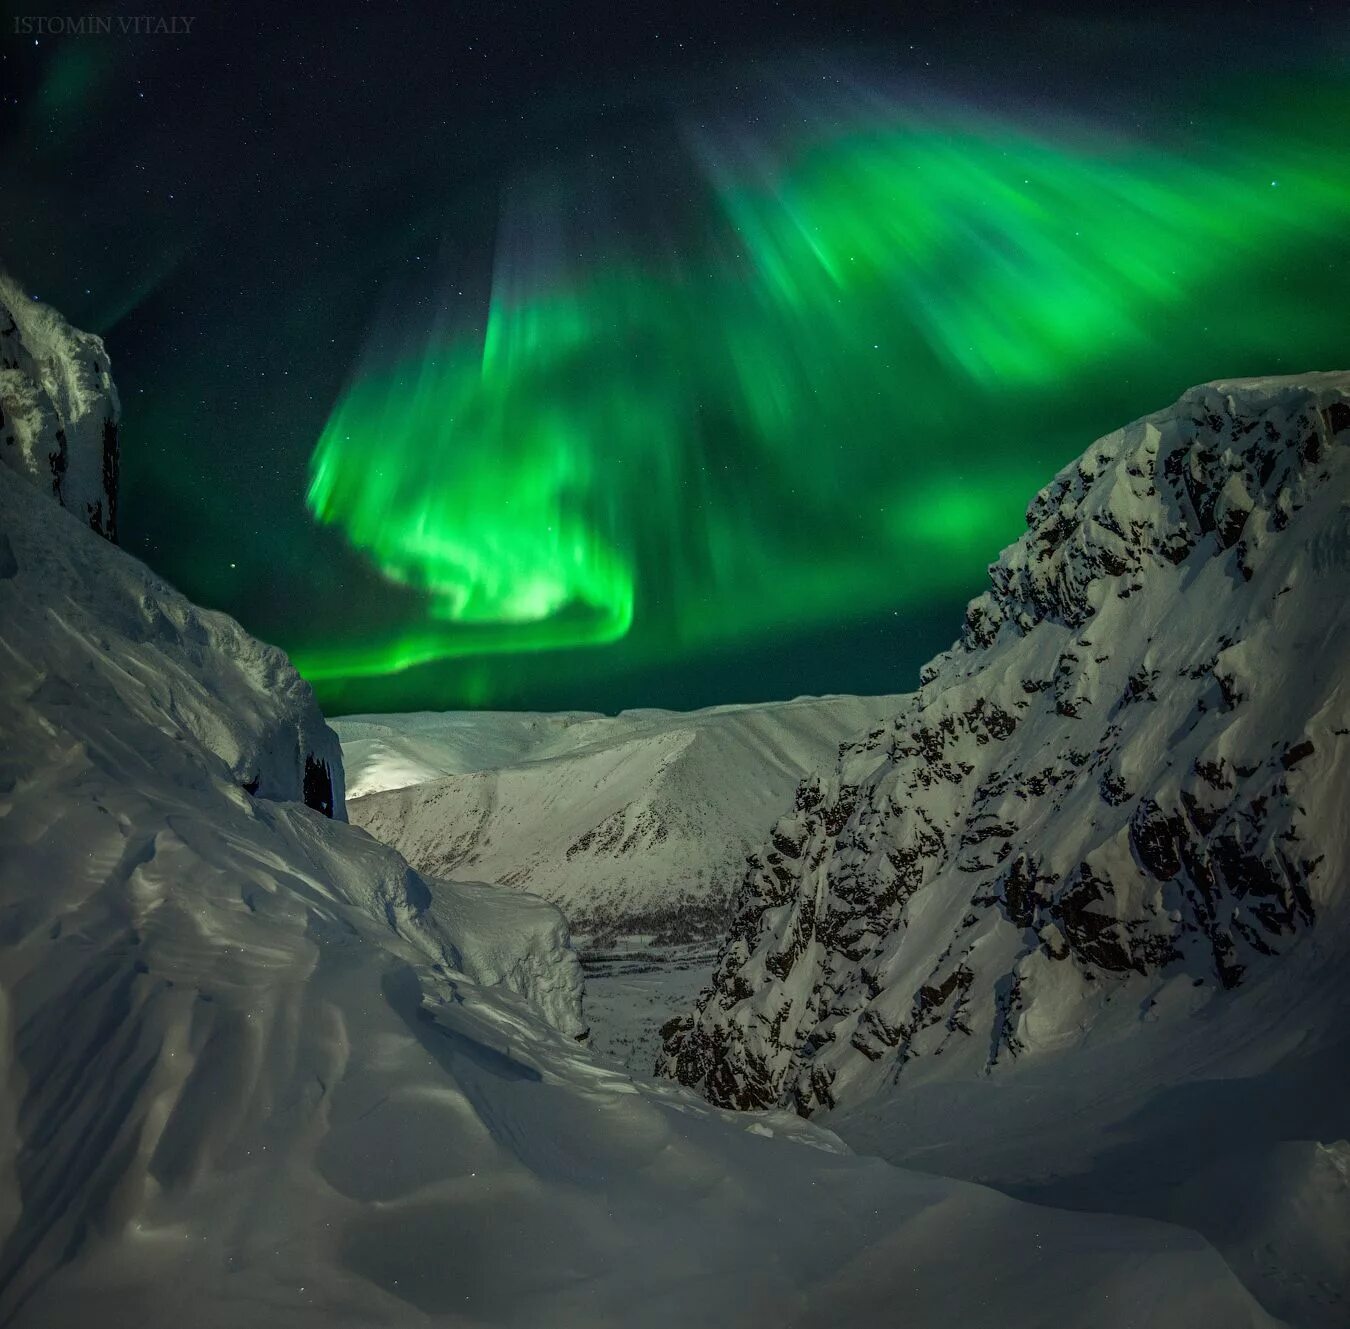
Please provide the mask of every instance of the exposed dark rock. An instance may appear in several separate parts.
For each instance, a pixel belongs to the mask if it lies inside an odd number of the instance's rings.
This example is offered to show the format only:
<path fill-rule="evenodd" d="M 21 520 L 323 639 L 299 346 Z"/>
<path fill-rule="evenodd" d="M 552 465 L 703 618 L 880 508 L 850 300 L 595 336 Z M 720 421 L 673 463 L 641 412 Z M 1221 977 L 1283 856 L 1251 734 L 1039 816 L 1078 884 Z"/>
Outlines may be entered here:
<path fill-rule="evenodd" d="M 51 476 L 51 492 L 58 502 L 64 503 L 64 484 L 69 462 L 69 452 L 67 435 L 64 430 L 58 428 L 54 433 L 55 448 L 49 454 L 48 459 Z"/>
<path fill-rule="evenodd" d="M 327 762 L 306 753 L 305 760 L 303 782 L 304 804 L 331 818 L 334 813 L 334 795 L 332 775 Z"/>
<path fill-rule="evenodd" d="M 1303 740 L 1286 747 L 1281 757 L 1281 763 L 1286 770 L 1291 769 L 1301 761 L 1314 753 L 1314 746 L 1310 740 Z"/>

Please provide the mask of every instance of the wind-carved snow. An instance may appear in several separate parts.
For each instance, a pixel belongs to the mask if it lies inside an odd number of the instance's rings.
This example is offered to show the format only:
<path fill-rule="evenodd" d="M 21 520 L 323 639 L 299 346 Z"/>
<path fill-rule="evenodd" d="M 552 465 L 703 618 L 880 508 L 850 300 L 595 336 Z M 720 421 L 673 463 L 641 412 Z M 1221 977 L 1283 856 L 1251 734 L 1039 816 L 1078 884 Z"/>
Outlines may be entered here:
<path fill-rule="evenodd" d="M 104 345 L 97 336 L 72 328 L 58 312 L 26 295 L 15 281 L 0 271 L 0 460 L 48 491 L 94 530 L 116 540 L 120 407 Z"/>
<path fill-rule="evenodd" d="M 554 1028 L 580 1041 L 589 1031 L 583 1012 L 584 976 L 563 914 L 554 906 L 526 892 L 508 890 L 488 884 L 433 879 L 428 883 L 430 914 L 454 940 L 459 970 L 475 982 L 488 987 L 501 985 L 527 999 Z"/>
<path fill-rule="evenodd" d="M 1210 1182 L 1228 1166 L 1259 1171 L 1302 1131 L 1331 1159 L 1350 1126 L 1344 1037 L 1350 640 L 1346 576 L 1350 503 L 1350 374 L 1209 384 L 1096 443 L 1031 502 L 1027 533 L 990 567 L 991 589 L 969 606 L 962 640 L 923 670 L 921 690 L 797 790 L 793 807 L 750 860 L 713 981 L 691 1013 L 669 1023 L 659 1069 L 725 1106 L 826 1111 L 845 1137 L 891 1158 L 1004 1183 L 1059 1203 L 1103 1209 L 1137 1186 L 1137 1211 L 1183 1217 L 1223 1241 L 1233 1238 Z M 1350 1297 L 1350 1270 L 1334 1261 L 1272 1273 L 1242 1238 L 1225 1251 L 1270 1304 L 1299 1323 L 1337 1323 Z M 1338 1238 L 1350 1243 L 1350 1191 L 1327 1180 Z M 1197 1176 L 1190 1208 L 1176 1199 L 1176 1181 L 1206 1158 L 1214 1150 L 1210 1180 Z M 1252 1112 L 1242 1142 L 1211 1122 Z M 1302 1201 L 1286 1195 L 1271 1230 L 1287 1228 Z"/>
<path fill-rule="evenodd" d="M 874 1325 L 896 1312 L 919 1324 L 1261 1326 L 1273 1324 L 1206 1243 L 1181 1227 L 1104 1215 L 1072 1215 L 850 1154 L 831 1133 L 787 1113 L 728 1114 L 676 1087 L 641 1084 L 602 1066 L 513 991 L 472 981 L 465 969 L 536 986 L 561 942 L 549 907 L 459 885 L 439 899 L 399 855 L 342 821 L 342 763 L 309 693 L 280 653 L 253 641 L 225 617 L 198 610 L 6 467 L 0 474 L 0 1132 L 0 1319 L 19 1328 L 98 1323 L 164 1327 L 472 1324 L 501 1326 Z M 533 958 L 510 954 L 522 904 L 539 916 Z M 308 758 L 328 767 L 326 798 Z"/>

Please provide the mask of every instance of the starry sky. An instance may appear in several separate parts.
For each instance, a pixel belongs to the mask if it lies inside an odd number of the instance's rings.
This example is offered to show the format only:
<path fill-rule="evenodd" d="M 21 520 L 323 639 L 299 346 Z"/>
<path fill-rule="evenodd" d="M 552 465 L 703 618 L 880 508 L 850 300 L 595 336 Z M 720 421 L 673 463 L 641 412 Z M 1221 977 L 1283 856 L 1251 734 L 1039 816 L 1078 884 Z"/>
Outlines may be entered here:
<path fill-rule="evenodd" d="M 456 2 L 452 4 L 210 5 L 182 34 L 0 35 L 0 258 L 29 290 L 106 339 L 124 402 L 123 543 L 190 595 L 288 649 L 330 712 L 475 706 L 617 710 L 913 687 L 919 664 L 949 643 L 990 559 L 1018 533 L 1028 498 L 1093 438 L 1207 379 L 1350 364 L 1350 39 L 1335 5 L 679 4 Z M 43 6 L 42 14 L 155 14 L 154 5 Z"/>

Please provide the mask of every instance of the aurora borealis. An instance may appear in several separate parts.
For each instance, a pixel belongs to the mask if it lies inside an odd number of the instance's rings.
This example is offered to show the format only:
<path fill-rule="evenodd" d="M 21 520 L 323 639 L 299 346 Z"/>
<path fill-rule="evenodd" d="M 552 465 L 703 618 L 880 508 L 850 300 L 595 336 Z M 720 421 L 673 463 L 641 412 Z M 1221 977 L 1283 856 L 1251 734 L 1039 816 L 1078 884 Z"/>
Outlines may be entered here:
<path fill-rule="evenodd" d="M 1227 348 L 1233 362 L 1338 344 L 1345 305 L 1306 303 L 1298 286 L 1273 299 L 1290 266 L 1311 267 L 1342 249 L 1350 229 L 1350 170 L 1332 146 L 1345 106 L 1320 125 L 1323 142 L 1283 134 L 1260 110 L 1199 152 L 1150 145 L 1085 122 L 1036 128 L 958 104 L 917 105 L 857 90 L 806 102 L 802 125 L 769 141 L 726 130 L 683 137 L 697 191 L 685 216 L 650 222 L 655 244 L 620 228 L 596 234 L 590 198 L 532 190 L 528 216 L 506 215 L 482 327 L 435 326 L 390 347 L 378 335 L 328 421 L 314 454 L 308 504 L 319 521 L 334 524 L 391 579 L 426 596 L 423 620 L 385 639 L 301 652 L 302 669 L 318 681 L 389 673 L 430 661 L 607 646 L 628 659 L 676 656 L 714 644 L 960 594 L 1015 532 L 1026 501 L 1091 435 L 1065 439 L 1061 403 L 1103 392 L 1102 379 L 1143 369 L 1159 386 L 1140 403 L 1165 405 L 1191 338 Z"/>
<path fill-rule="evenodd" d="M 1334 367 L 1350 360 L 1350 86 L 1344 25 L 1310 12 L 1292 26 L 1280 6 L 1138 4 L 1128 14 L 1052 0 L 1000 18 L 975 4 L 774 6 L 773 20 L 698 0 L 667 15 L 588 3 L 443 7 L 416 0 L 330 47 L 312 26 L 265 5 L 231 0 L 180 40 L 0 47 L 19 113 L 0 137 L 2 257 L 34 292 L 107 340 L 125 407 L 123 521 L 128 547 L 188 593 L 290 651 L 331 712 L 425 708 L 690 706 L 820 691 L 899 691 L 953 636 L 990 559 L 1019 532 L 1026 501 L 1093 438 L 1209 379 Z"/>

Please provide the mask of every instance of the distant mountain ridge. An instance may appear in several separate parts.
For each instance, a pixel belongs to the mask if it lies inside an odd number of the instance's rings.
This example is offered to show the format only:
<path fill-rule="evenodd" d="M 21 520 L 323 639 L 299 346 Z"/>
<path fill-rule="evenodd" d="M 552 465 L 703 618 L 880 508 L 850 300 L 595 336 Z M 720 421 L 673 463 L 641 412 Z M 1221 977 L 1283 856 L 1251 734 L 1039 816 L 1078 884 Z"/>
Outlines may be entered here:
<path fill-rule="evenodd" d="M 349 717 L 333 721 L 358 790 L 387 779 L 450 771 L 405 788 L 384 790 L 351 800 L 351 818 L 431 875 L 485 880 L 530 890 L 562 908 L 576 932 L 602 936 L 646 934 L 674 941 L 720 936 L 726 926 L 728 899 L 746 853 L 804 771 L 895 707 L 893 698 L 828 697 L 682 713 L 657 710 L 628 711 L 619 715 L 506 713 Z"/>

